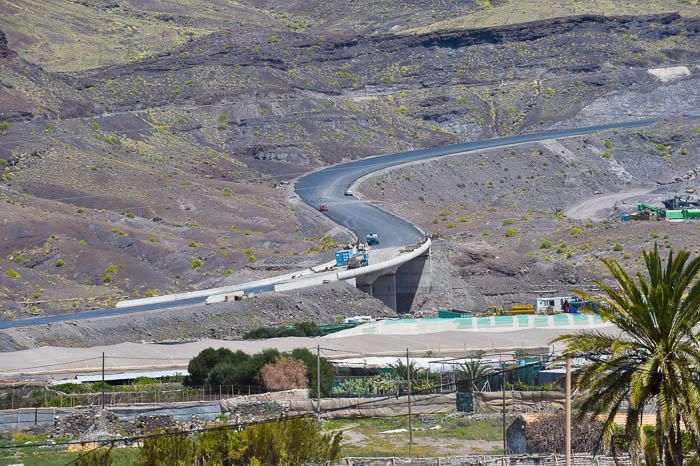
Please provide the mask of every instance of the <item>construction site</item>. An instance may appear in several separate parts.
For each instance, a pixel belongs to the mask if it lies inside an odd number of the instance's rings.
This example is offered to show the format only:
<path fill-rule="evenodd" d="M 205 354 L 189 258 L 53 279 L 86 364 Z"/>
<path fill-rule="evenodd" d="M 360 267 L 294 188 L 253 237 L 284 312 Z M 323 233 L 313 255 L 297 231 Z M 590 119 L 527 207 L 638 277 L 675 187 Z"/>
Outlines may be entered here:
<path fill-rule="evenodd" d="M 694 194 L 695 188 L 689 188 L 686 195 L 681 196 L 677 195 L 672 198 L 666 199 L 662 201 L 663 207 L 656 206 L 644 203 L 639 203 L 637 211 L 632 213 L 623 215 L 620 220 L 625 221 L 635 220 L 644 221 L 662 221 L 681 222 L 687 220 L 700 220 L 700 198 Z"/>

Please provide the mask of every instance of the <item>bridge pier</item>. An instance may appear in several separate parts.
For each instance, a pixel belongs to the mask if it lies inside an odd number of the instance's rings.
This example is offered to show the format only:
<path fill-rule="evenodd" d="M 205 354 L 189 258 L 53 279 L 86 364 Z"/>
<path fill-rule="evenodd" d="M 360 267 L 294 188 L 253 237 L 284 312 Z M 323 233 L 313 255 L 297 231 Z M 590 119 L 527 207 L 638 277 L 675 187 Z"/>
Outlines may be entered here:
<path fill-rule="evenodd" d="M 396 275 L 393 273 L 388 274 L 377 277 L 372 284 L 372 296 L 381 301 L 387 306 L 397 311 L 396 279 Z"/>
<path fill-rule="evenodd" d="M 426 292 L 430 290 L 431 284 L 431 266 L 430 249 L 428 253 L 418 257 L 400 266 L 396 272 L 396 308 L 397 312 L 410 312 L 413 308 L 416 296 L 421 291 Z"/>
<path fill-rule="evenodd" d="M 400 313 L 407 313 L 413 310 L 416 297 L 420 291 L 428 292 L 431 286 L 430 259 L 430 249 L 427 253 L 397 267 L 390 268 L 367 275 L 358 276 L 355 280 L 355 287 L 382 301 L 385 305 Z"/>

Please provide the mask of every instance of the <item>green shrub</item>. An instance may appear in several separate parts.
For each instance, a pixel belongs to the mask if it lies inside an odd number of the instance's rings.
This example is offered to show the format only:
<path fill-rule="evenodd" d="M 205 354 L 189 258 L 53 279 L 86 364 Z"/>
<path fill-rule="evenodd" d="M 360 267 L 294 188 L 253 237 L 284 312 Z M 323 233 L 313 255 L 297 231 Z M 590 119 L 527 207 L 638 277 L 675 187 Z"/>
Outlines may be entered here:
<path fill-rule="evenodd" d="M 121 266 L 115 264 L 111 264 L 105 269 L 105 273 L 112 274 L 114 274 L 118 272 L 121 268 Z"/>
<path fill-rule="evenodd" d="M 469 221 L 468 217 L 464 216 L 460 216 L 457 220 L 461 223 L 467 223 Z"/>
<path fill-rule="evenodd" d="M 251 254 L 252 255 L 249 255 L 247 259 L 248 263 L 255 263 L 257 261 L 256 256 Z"/>
<path fill-rule="evenodd" d="M 605 139 L 604 142 L 604 146 L 608 149 L 612 148 L 613 144 L 612 140 L 610 139 Z"/>
<path fill-rule="evenodd" d="M 656 147 L 657 150 L 661 152 L 665 152 L 670 148 L 663 144 L 658 144 Z"/>
<path fill-rule="evenodd" d="M 581 234 L 584 233 L 584 230 L 578 227 L 573 227 L 570 232 L 571 237 L 572 236 L 576 236 Z"/>
<path fill-rule="evenodd" d="M 296 336 L 303 337 L 319 336 L 322 334 L 321 330 L 315 322 L 311 321 L 306 321 L 287 326 L 275 327 L 258 327 L 243 334 L 243 339 L 264 339 Z"/>
<path fill-rule="evenodd" d="M 483 229 L 482 234 L 484 237 L 490 236 L 490 234 L 489 230 L 484 230 Z"/>
<path fill-rule="evenodd" d="M 135 218 L 135 214 L 133 212 L 127 211 L 122 213 L 124 214 L 123 215 L 131 219 Z"/>
<path fill-rule="evenodd" d="M 626 260 L 631 258 L 632 256 L 632 254 L 628 252 L 624 252 L 623 255 L 623 259 L 625 259 Z"/>
<path fill-rule="evenodd" d="M 4 133 L 8 131 L 11 125 L 11 123 L 7 121 L 0 121 L 0 133 Z"/>
<path fill-rule="evenodd" d="M 12 269 L 9 269 L 5 271 L 4 275 L 10 278 L 17 280 L 21 279 L 21 274 L 16 271 Z"/>
<path fill-rule="evenodd" d="M 113 277 L 112 274 L 106 273 L 103 276 L 102 281 L 104 284 L 108 284 L 112 282 L 113 281 Z"/>
<path fill-rule="evenodd" d="M 546 239 L 542 240 L 539 246 L 540 249 L 550 249 L 553 245 L 551 241 Z"/>
<path fill-rule="evenodd" d="M 16 255 L 14 258 L 14 262 L 17 264 L 22 264 L 26 259 L 21 255 Z"/>
<path fill-rule="evenodd" d="M 234 272 L 234 270 L 233 269 L 229 267 L 224 272 L 224 276 L 229 276 L 233 274 Z"/>
<path fill-rule="evenodd" d="M 231 226 L 230 231 L 233 233 L 235 233 L 239 231 L 239 228 L 236 226 Z"/>
<path fill-rule="evenodd" d="M 58 267 L 63 267 L 65 265 L 65 261 L 63 259 L 59 259 L 55 262 L 55 266 Z"/>
<path fill-rule="evenodd" d="M 437 218 L 436 218 L 431 222 L 435 225 L 439 224 L 440 222 L 441 221 Z"/>
<path fill-rule="evenodd" d="M 129 235 L 124 231 L 116 227 L 112 227 L 112 232 L 121 236 L 123 236 L 125 237 Z"/>
<path fill-rule="evenodd" d="M 156 237 L 152 236 L 150 237 L 149 238 L 149 242 L 154 243 L 158 243 L 161 241 Z"/>
<path fill-rule="evenodd" d="M 188 244 L 188 247 L 193 248 L 199 248 L 199 243 L 195 241 L 193 241 Z"/>
<path fill-rule="evenodd" d="M 605 151 L 602 155 L 603 158 L 608 159 L 612 158 L 612 153 L 609 151 Z"/>
<path fill-rule="evenodd" d="M 151 297 L 155 296 L 155 293 L 153 289 L 149 288 L 144 291 L 144 296 L 147 297 Z"/>
<path fill-rule="evenodd" d="M 513 228 L 511 227 L 506 230 L 505 235 L 507 237 L 514 237 L 517 233 L 517 231 Z"/>
<path fill-rule="evenodd" d="M 682 155 L 688 155 L 689 152 L 687 148 L 686 150 L 685 148 L 680 151 L 681 156 Z"/>
<path fill-rule="evenodd" d="M 512 225 L 516 223 L 514 219 L 505 219 L 502 224 L 503 226 Z"/>
<path fill-rule="evenodd" d="M 197 269 L 201 268 L 203 265 L 204 264 L 202 260 L 198 258 L 194 258 L 193 260 L 192 258 L 191 264 L 192 268 Z"/>
<path fill-rule="evenodd" d="M 95 138 L 104 142 L 106 142 L 111 145 L 115 145 L 120 144 L 120 141 L 118 137 L 114 135 L 107 135 L 99 133 L 95 134 Z"/>
<path fill-rule="evenodd" d="M 650 236 L 652 239 L 656 239 L 661 237 L 661 236 L 658 232 L 654 231 L 652 231 L 651 233 L 650 231 Z"/>
<path fill-rule="evenodd" d="M 233 352 L 227 349 L 223 348 L 216 350 L 212 348 L 208 348 L 202 351 L 189 362 L 188 367 L 188 374 L 183 383 L 189 386 L 200 386 L 204 384 L 211 370 L 218 364 L 222 362 L 231 362 L 237 364 L 245 360 L 249 357 L 246 353 L 240 351 Z"/>
<path fill-rule="evenodd" d="M 149 377 L 144 376 L 140 376 L 133 380 L 133 385 L 151 385 L 160 383 L 156 379 Z"/>
<path fill-rule="evenodd" d="M 232 385 L 236 386 L 255 385 L 261 385 L 261 381 L 259 375 L 262 368 L 267 364 L 276 361 L 280 356 L 279 350 L 274 349 L 267 349 L 251 356 L 238 351 L 233 354 L 240 359 L 240 352 L 245 356 L 245 359 L 239 361 L 228 359 L 218 363 L 212 368 L 207 377 L 206 384 L 211 385 Z"/>
<path fill-rule="evenodd" d="M 94 121 L 90 123 L 92 124 L 91 125 L 95 131 L 100 131 L 101 129 L 101 127 L 99 123 L 95 121 Z"/>
<path fill-rule="evenodd" d="M 244 234 L 247 236 L 248 236 L 252 235 L 253 232 L 252 231 L 248 229 L 249 230 L 245 230 Z"/>
<path fill-rule="evenodd" d="M 619 252 L 624 250 L 624 246 L 620 243 L 615 243 L 615 244 L 613 247 L 613 251 Z"/>
<path fill-rule="evenodd" d="M 455 223 L 452 221 L 447 221 L 446 226 L 448 228 L 453 228 L 455 227 Z"/>

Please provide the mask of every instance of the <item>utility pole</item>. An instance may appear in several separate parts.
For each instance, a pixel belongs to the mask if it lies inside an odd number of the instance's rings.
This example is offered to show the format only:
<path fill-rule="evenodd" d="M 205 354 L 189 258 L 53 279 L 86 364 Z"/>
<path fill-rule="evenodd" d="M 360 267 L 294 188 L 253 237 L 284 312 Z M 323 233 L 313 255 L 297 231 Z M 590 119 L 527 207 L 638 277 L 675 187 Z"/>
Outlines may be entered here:
<path fill-rule="evenodd" d="M 320 367 L 321 363 L 320 356 L 320 345 L 317 345 L 317 369 L 316 373 L 317 377 L 317 420 L 320 424 L 321 420 L 321 391 L 320 372 L 321 374 Z"/>
<path fill-rule="evenodd" d="M 570 353 L 566 353 L 566 381 L 565 383 L 566 387 L 565 410 L 565 466 L 571 466 L 571 357 Z"/>
<path fill-rule="evenodd" d="M 412 390 L 411 383 L 411 372 L 410 368 L 409 351 L 407 347 L 406 352 L 406 363 L 408 387 L 408 414 L 409 436 L 409 457 L 412 457 L 412 443 L 413 439 L 412 432 L 412 424 L 411 401 L 411 394 Z"/>
<path fill-rule="evenodd" d="M 508 454 L 507 450 L 506 427 L 506 404 L 505 399 L 506 383 L 506 379 L 505 362 L 501 361 L 502 379 L 502 425 L 503 447 L 504 455 Z"/>
<path fill-rule="evenodd" d="M 105 406 L 105 354 L 103 351 L 102 356 L 102 390 L 101 399 L 102 409 L 104 412 Z"/>

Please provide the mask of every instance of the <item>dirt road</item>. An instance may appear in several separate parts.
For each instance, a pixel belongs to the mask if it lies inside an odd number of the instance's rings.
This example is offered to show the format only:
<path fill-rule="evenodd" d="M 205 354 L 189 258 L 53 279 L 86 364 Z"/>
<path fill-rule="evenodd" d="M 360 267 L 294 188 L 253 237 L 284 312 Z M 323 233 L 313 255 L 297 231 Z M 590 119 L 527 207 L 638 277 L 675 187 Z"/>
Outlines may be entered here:
<path fill-rule="evenodd" d="M 637 188 L 613 193 L 598 195 L 592 198 L 583 201 L 576 204 L 565 211 L 566 217 L 577 219 L 603 220 L 609 217 L 609 209 L 613 208 L 616 203 L 629 198 L 646 194 L 652 191 L 655 188 Z"/>

